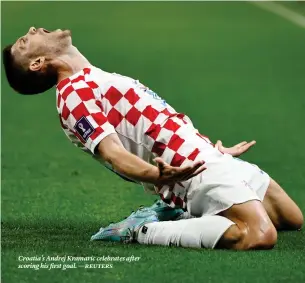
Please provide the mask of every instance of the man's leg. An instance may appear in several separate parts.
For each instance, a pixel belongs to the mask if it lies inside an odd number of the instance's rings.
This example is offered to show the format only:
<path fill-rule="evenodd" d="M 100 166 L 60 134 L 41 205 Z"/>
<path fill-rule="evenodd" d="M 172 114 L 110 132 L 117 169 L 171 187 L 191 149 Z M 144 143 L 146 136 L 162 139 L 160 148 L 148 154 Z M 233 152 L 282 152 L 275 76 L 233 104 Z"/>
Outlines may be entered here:
<path fill-rule="evenodd" d="M 117 223 L 113 223 L 106 227 L 102 227 L 98 232 L 91 237 L 92 241 L 96 240 L 128 243 L 136 241 L 142 244 L 156 245 L 173 246 L 178 246 L 188 248 L 214 248 L 219 240 L 229 227 L 235 224 L 230 220 L 224 217 L 218 216 L 204 216 L 200 218 L 184 219 L 177 221 L 160 221 L 158 218 L 159 213 L 149 208 L 140 208 L 124 220 Z M 227 233 L 231 240 L 234 235 Z"/>
<path fill-rule="evenodd" d="M 277 233 L 273 225 L 260 201 L 254 200 L 242 204 L 234 205 L 230 208 L 219 215 L 207 215 L 197 218 L 184 220 L 159 222 L 155 211 L 146 208 L 138 210 L 126 219 L 118 223 L 109 225 L 108 227 L 103 228 L 90 239 L 94 240 L 115 241 L 125 241 L 123 242 L 137 241 L 142 244 L 172 246 L 172 245 L 188 248 L 221 248 L 241 250 L 256 249 L 268 249 L 273 247 L 276 243 Z"/>
<path fill-rule="evenodd" d="M 302 226 L 304 221 L 302 213 L 298 206 L 295 203 L 279 185 L 272 178 L 263 201 L 263 205 L 274 225 L 278 230 L 299 230 Z"/>
<path fill-rule="evenodd" d="M 219 215 L 215 216 L 204 216 L 199 218 L 186 220 L 164 222 L 152 223 L 145 225 L 139 232 L 137 240 L 143 244 L 168 245 L 173 245 L 185 247 L 201 248 L 201 247 L 239 250 L 260 249 L 270 249 L 276 244 L 277 238 L 277 232 L 261 202 L 256 200 L 252 200 L 245 203 L 234 205 Z"/>
<path fill-rule="evenodd" d="M 233 205 L 232 207 L 220 213 L 220 215 L 227 218 L 237 224 L 230 227 L 222 237 L 215 248 L 224 248 L 241 250 L 256 249 L 270 249 L 276 244 L 277 238 L 277 232 L 261 202 L 257 200 L 252 200 L 244 203 Z"/>
<path fill-rule="evenodd" d="M 267 213 L 273 224 L 277 230 L 300 230 L 304 222 L 303 214 L 300 209 L 297 205 L 287 194 L 280 186 L 278 183 L 277 184 L 272 178 L 263 200 L 263 205 Z M 184 213 L 175 220 L 181 219 L 188 219 L 193 217 L 187 212 Z M 175 219 L 166 219 L 169 220 L 173 220 Z"/>
<path fill-rule="evenodd" d="M 214 215 L 212 216 L 206 216 L 184 220 L 147 223 L 138 230 L 136 234 L 135 240 L 141 244 L 171 246 L 177 246 L 187 248 L 214 248 L 219 240 L 228 229 L 233 225 L 236 225 L 230 220 L 221 216 Z M 235 231 L 227 232 L 228 238 L 233 239 Z"/>

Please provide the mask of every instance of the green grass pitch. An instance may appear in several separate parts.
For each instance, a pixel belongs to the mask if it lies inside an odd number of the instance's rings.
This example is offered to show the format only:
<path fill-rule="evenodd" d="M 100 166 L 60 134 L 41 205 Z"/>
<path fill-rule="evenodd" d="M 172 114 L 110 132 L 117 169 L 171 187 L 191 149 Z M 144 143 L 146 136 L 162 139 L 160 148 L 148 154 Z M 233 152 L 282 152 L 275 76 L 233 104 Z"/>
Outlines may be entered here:
<path fill-rule="evenodd" d="M 243 158 L 256 163 L 280 183 L 305 211 L 305 127 L 305 30 L 279 17 L 248 3 L 236 2 L 166 2 L 128 2 L 2 2 L 2 46 L 12 42 L 32 25 L 49 29 L 62 28 L 72 29 L 74 44 L 96 65 L 108 71 L 120 73 L 139 79 L 163 97 L 179 111 L 189 114 L 197 128 L 213 140 L 222 139 L 226 146 L 245 140 L 257 139 L 257 146 Z M 9 87 L 2 73 L 2 282 L 7 283 L 129 282 L 134 283 L 175 282 L 179 283 L 194 282 L 305 282 L 305 232 L 281 233 L 275 250 L 246 252 L 199 250 L 89 242 L 90 235 L 101 226 L 123 218 L 139 205 L 150 205 L 154 198 L 145 194 L 142 188 L 122 181 L 70 144 L 61 130 L 56 111 L 54 89 L 40 96 L 24 97 L 16 95 Z M 48 270 L 18 269 L 18 256 L 36 256 L 57 256 L 141 256 L 138 262 L 117 262 L 112 269 L 94 269 Z"/>

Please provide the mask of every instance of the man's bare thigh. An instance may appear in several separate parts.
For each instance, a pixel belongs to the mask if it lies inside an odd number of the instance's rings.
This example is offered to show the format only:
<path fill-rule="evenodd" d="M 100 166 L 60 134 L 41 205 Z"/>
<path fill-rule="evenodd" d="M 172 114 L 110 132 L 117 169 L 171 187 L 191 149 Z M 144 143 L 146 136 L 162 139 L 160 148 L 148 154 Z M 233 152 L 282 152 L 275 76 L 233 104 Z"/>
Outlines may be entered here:
<path fill-rule="evenodd" d="M 297 230 L 301 228 L 303 224 L 303 217 L 302 213 L 300 209 L 297 205 L 288 195 L 281 187 L 280 185 L 276 183 L 272 178 L 270 184 L 268 188 L 265 196 L 263 200 L 263 205 L 275 227 L 279 230 Z"/>

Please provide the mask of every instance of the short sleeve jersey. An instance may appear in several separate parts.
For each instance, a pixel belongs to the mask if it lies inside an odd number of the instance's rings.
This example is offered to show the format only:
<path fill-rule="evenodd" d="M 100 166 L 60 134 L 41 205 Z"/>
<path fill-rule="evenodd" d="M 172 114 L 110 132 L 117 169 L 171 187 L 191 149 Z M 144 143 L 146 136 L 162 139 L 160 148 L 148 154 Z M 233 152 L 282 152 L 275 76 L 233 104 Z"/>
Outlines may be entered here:
<path fill-rule="evenodd" d="M 199 149 L 191 143 L 185 143 L 186 138 L 182 134 L 182 126 L 186 124 L 193 126 L 187 117 L 177 112 L 154 92 L 136 80 L 128 77 L 106 72 L 93 66 L 91 66 L 63 80 L 57 86 L 57 108 L 62 128 L 70 140 L 78 147 L 99 159 L 95 151 L 100 141 L 111 134 L 117 134 L 126 150 L 136 155 L 147 162 L 153 164 L 153 159 L 158 156 L 162 157 L 165 161 L 173 166 L 180 166 L 194 160 L 199 153 Z M 175 201 L 169 196 L 174 205 L 184 206 L 181 200 Z M 154 191 L 153 187 L 146 184 L 147 189 Z"/>

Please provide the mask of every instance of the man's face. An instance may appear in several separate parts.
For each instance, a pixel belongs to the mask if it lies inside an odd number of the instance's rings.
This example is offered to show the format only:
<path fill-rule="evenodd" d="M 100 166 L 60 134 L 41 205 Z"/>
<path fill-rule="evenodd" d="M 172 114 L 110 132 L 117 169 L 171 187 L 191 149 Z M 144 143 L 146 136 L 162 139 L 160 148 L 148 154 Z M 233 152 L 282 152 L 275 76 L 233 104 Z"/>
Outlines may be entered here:
<path fill-rule="evenodd" d="M 15 43 L 12 48 L 12 53 L 16 60 L 23 64 L 28 64 L 30 60 L 34 59 L 37 57 L 42 56 L 50 58 L 54 58 L 59 55 L 63 54 L 63 53 L 68 47 L 72 45 L 71 33 L 70 30 L 64 30 L 58 29 L 51 32 L 47 30 L 42 28 L 37 28 L 31 27 L 28 32 L 28 33 L 18 39 Z"/>

